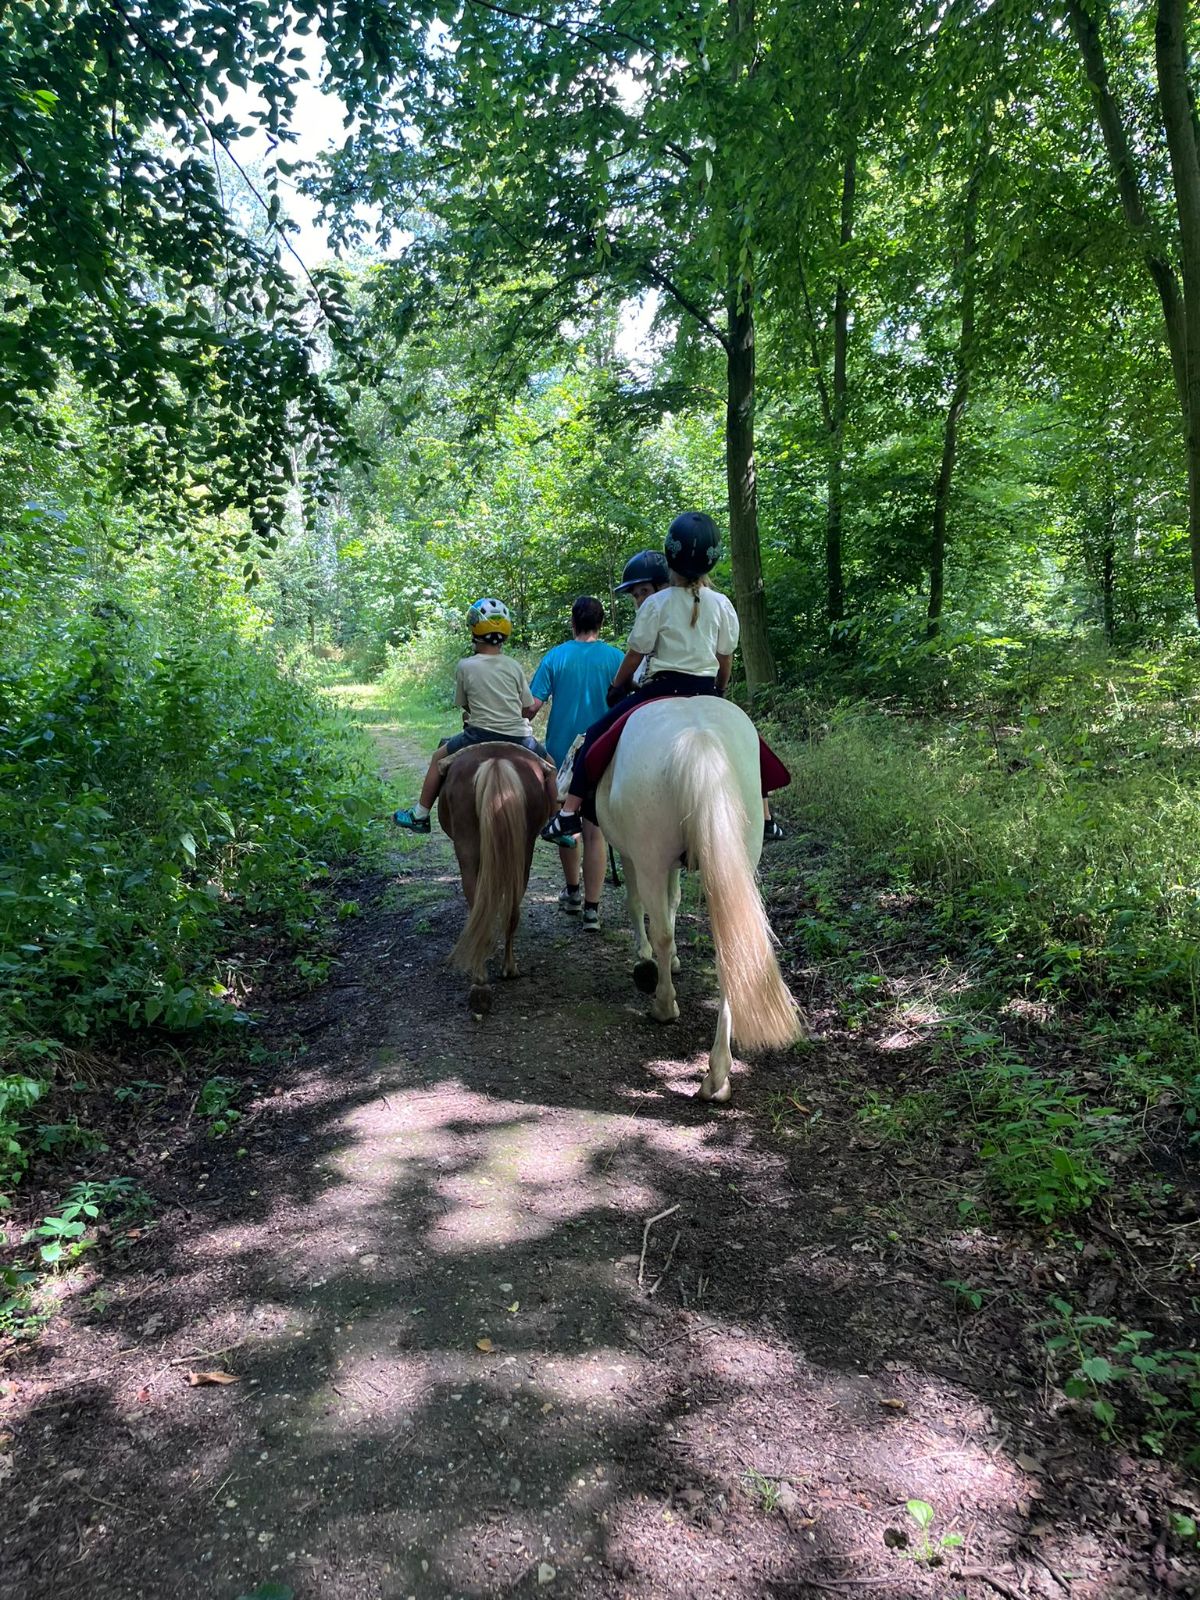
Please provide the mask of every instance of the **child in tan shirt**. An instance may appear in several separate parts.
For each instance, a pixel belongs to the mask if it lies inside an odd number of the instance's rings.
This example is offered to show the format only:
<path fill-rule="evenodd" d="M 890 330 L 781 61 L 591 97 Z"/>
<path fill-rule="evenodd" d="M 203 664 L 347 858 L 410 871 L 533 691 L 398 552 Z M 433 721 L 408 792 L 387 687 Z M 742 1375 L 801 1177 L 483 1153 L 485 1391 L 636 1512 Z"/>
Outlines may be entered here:
<path fill-rule="evenodd" d="M 517 743 L 548 759 L 544 746 L 532 736 L 529 720 L 536 712 L 527 680 L 520 664 L 503 655 L 503 645 L 511 633 L 511 618 L 507 607 L 495 598 L 477 600 L 467 613 L 475 654 L 457 663 L 454 702 L 464 713 L 463 731 L 440 743 L 432 758 L 416 805 L 392 813 L 396 825 L 424 835 L 431 832 L 430 813 L 442 783 L 440 764 L 444 757 L 473 744 L 493 741 Z"/>

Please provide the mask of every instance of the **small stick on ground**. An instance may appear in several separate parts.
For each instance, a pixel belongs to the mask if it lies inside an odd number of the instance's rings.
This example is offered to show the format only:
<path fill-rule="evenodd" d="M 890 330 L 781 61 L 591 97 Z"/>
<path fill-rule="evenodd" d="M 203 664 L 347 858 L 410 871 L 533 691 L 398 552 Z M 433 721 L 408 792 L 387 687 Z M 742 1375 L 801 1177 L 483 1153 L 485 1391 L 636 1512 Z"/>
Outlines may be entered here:
<path fill-rule="evenodd" d="M 662 1271 L 652 1286 L 647 1292 L 649 1296 L 653 1296 L 661 1284 L 668 1271 L 681 1235 L 680 1231 L 677 1230 L 671 1245 Z"/>
<path fill-rule="evenodd" d="M 650 1230 L 655 1223 L 671 1215 L 680 1208 L 680 1202 L 650 1217 L 645 1223 L 640 1256 L 637 1281 L 639 1290 L 643 1287 L 644 1278 L 645 1258 Z"/>
<path fill-rule="evenodd" d="M 994 1574 L 982 1568 L 957 1568 L 952 1571 L 951 1576 L 957 1579 L 978 1581 L 989 1586 L 1008 1600 L 1025 1600 L 1024 1596 L 1016 1589 Z"/>
<path fill-rule="evenodd" d="M 230 1344 L 213 1350 L 191 1353 L 174 1359 L 168 1363 L 169 1367 L 179 1366 L 195 1360 L 209 1359 L 224 1355 L 248 1343 L 247 1337 Z"/>

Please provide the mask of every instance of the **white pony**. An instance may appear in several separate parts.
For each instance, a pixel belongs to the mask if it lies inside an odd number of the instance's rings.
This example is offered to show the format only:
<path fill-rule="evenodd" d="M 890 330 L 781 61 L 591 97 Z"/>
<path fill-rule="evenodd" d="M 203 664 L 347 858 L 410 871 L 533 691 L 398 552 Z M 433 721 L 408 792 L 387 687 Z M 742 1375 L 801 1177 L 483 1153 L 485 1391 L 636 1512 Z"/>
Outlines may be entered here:
<path fill-rule="evenodd" d="M 653 700 L 637 710 L 623 729 L 614 757 L 597 790 L 596 811 L 602 832 L 623 857 L 638 957 L 633 976 L 640 990 L 653 993 L 652 1016 L 665 1024 L 680 1016 L 671 974 L 678 969 L 674 931 L 680 893 L 680 857 L 699 873 L 709 909 L 720 990 L 720 1014 L 700 1097 L 721 1102 L 730 1099 L 731 1035 L 745 1048 L 781 1048 L 803 1035 L 802 1016 L 779 971 L 772 934 L 754 874 L 763 844 L 758 733 L 747 716 L 731 702 L 711 696 Z"/>

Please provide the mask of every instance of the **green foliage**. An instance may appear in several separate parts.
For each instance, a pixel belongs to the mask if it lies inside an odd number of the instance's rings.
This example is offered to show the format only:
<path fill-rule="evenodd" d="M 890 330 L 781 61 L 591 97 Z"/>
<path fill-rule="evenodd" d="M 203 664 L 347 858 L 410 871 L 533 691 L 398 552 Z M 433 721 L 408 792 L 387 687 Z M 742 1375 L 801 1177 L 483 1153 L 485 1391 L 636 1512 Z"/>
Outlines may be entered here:
<path fill-rule="evenodd" d="M 36 1310 L 33 1303 L 34 1291 L 38 1278 L 36 1271 L 20 1263 L 0 1267 L 0 1336 L 19 1338 L 34 1337 L 46 1318 Z M 0 1233 L 0 1246 L 7 1242 L 5 1236 Z"/>
<path fill-rule="evenodd" d="M 912 1560 L 925 1564 L 934 1565 L 939 1563 L 945 1551 L 961 1547 L 965 1541 L 962 1535 L 953 1533 L 940 1536 L 935 1540 L 930 1531 L 936 1518 L 934 1507 L 926 1501 L 911 1497 L 906 1503 L 906 1513 L 918 1530 L 919 1538 L 907 1552 Z"/>
<path fill-rule="evenodd" d="M 28 1165 L 30 1150 L 30 1123 L 26 1115 L 47 1091 L 48 1085 L 44 1079 L 34 1079 L 18 1072 L 0 1077 L 0 1193 L 17 1181 Z"/>
<path fill-rule="evenodd" d="M 192 491 L 212 506 L 249 505 L 262 527 L 282 523 L 289 483 L 325 467 L 343 432 L 340 406 L 319 367 L 328 340 L 340 341 L 347 317 L 338 274 L 292 276 L 284 263 L 288 225 L 281 212 L 278 162 L 253 177 L 234 152 L 239 139 L 261 127 L 285 141 L 304 51 L 286 48 L 293 24 L 308 32 L 314 18 L 307 4 L 269 11 L 242 3 L 220 13 L 179 0 L 125 0 L 111 10 L 82 0 L 22 6 L 7 12 L 0 36 L 0 142 L 10 154 L 0 168 L 0 210 L 6 219 L 0 267 L 0 430 L 51 439 L 59 432 L 44 405 L 64 376 L 72 373 L 104 406 L 124 443 L 125 480 L 173 496 Z M 321 27 L 330 39 L 362 17 L 326 7 Z M 225 108 L 231 83 L 255 96 L 240 119 Z M 253 220 L 247 227 L 238 213 L 238 195 L 250 201 Z"/>
<path fill-rule="evenodd" d="M 86 1237 L 88 1229 L 106 1217 L 120 1220 L 143 1215 L 151 1208 L 149 1198 L 132 1179 L 118 1177 L 101 1182 L 86 1181 L 75 1184 L 68 1194 L 60 1212 L 43 1217 L 42 1221 L 24 1236 L 24 1243 L 42 1241 L 37 1252 L 42 1264 L 54 1268 L 76 1261 L 96 1240 Z"/>
<path fill-rule="evenodd" d="M 242 1086 L 235 1080 L 222 1076 L 214 1076 L 203 1084 L 196 1101 L 196 1113 L 210 1121 L 209 1133 L 211 1137 L 218 1137 L 229 1131 L 240 1120 L 241 1114 L 233 1108 L 233 1102 L 241 1091 Z"/>
<path fill-rule="evenodd" d="M 934 725 L 885 718 L 852 704 L 834 707 L 793 766 L 793 809 L 806 824 L 834 834 L 849 859 L 878 866 L 896 884 L 929 897 L 937 921 L 960 940 L 968 934 L 979 958 L 1009 971 L 1036 993 L 1133 994 L 1191 1008 L 1200 978 L 1200 902 L 1187 886 L 1200 880 L 1200 864 L 1194 848 L 1198 799 L 1194 732 L 1200 723 L 1200 700 L 1191 663 L 1180 657 L 1173 667 L 1146 659 L 1046 685 L 1009 720 L 1002 705 Z"/>
<path fill-rule="evenodd" d="M 1108 1317 L 1077 1313 L 1067 1300 L 1056 1297 L 1051 1301 L 1055 1317 L 1046 1347 L 1059 1358 L 1064 1392 L 1071 1398 L 1085 1402 L 1107 1437 L 1136 1428 L 1142 1444 L 1159 1456 L 1172 1441 L 1182 1446 L 1185 1463 L 1200 1466 L 1200 1351 L 1164 1349 L 1151 1331 L 1124 1328 Z"/>
<path fill-rule="evenodd" d="M 62 472 L 38 450 L 0 449 L 0 1189 L 16 1182 L 35 1148 L 50 1156 L 91 1146 L 94 1137 L 72 1120 L 37 1123 L 33 1114 L 59 1048 L 121 1028 L 175 1030 L 244 1019 L 243 997 L 268 940 L 286 938 L 295 947 L 319 943 L 329 863 L 355 851 L 378 796 L 361 736 L 315 693 L 279 671 L 266 634 L 266 619 L 241 582 L 243 524 L 198 515 L 168 527 L 121 498 L 85 410 L 73 412 L 81 453 L 96 452 L 96 474 Z"/>

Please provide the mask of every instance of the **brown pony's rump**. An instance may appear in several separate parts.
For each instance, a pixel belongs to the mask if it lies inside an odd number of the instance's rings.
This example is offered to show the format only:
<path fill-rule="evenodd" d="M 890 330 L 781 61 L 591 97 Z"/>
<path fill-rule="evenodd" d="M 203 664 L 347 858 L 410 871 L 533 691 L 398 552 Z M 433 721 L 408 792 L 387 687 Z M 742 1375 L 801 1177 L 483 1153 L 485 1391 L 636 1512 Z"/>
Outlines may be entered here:
<path fill-rule="evenodd" d="M 439 800 L 438 821 L 453 843 L 470 912 L 467 923 L 449 958 L 452 965 L 470 976 L 476 985 L 487 984 L 487 959 L 503 935 L 505 976 L 517 976 L 513 945 L 538 832 L 557 805 L 553 770 L 521 745 L 497 742 L 470 746 L 449 760 Z"/>

